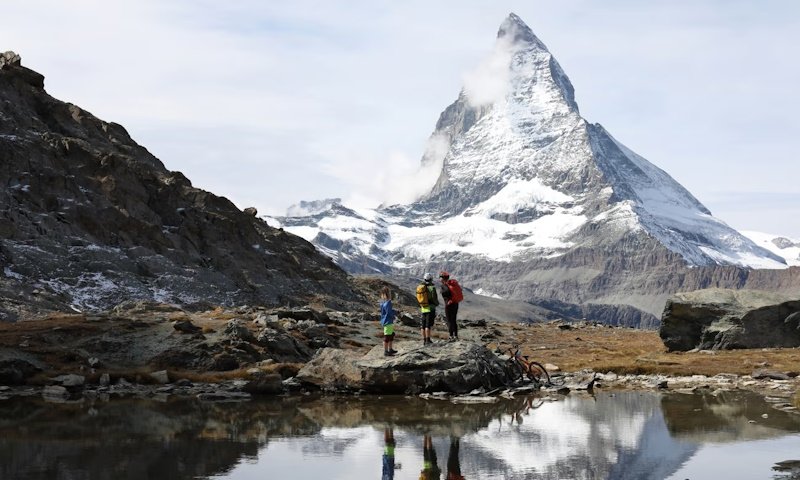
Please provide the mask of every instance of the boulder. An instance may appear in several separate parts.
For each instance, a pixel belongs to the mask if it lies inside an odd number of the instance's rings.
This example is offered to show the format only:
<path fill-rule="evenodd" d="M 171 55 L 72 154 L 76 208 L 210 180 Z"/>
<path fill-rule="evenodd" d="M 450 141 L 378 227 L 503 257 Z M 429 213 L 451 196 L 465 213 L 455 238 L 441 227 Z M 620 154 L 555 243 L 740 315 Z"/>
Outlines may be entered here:
<path fill-rule="evenodd" d="M 180 320 L 173 322 L 172 326 L 177 332 L 192 334 L 201 332 L 201 328 L 194 325 L 191 321 L 187 320 Z"/>
<path fill-rule="evenodd" d="M 168 372 L 165 370 L 159 370 L 161 371 L 151 372 L 149 375 L 151 379 L 155 382 L 159 384 L 169 384 L 169 379 Z"/>
<path fill-rule="evenodd" d="M 667 301 L 661 322 L 659 334 L 666 347 L 671 351 L 688 351 L 696 348 L 702 350 L 784 347 L 800 347 L 800 298 L 777 293 L 751 290 L 707 289 L 676 294 Z"/>
<path fill-rule="evenodd" d="M 448 343 L 439 343 L 426 347 L 419 346 L 418 342 L 405 341 L 394 343 L 399 354 L 385 358 L 381 344 L 375 347 L 364 356 L 356 352 L 329 348 L 323 349 L 299 371 L 297 377 L 300 381 L 327 390 L 362 390 L 370 393 L 409 394 L 432 392 L 466 393 L 481 388 L 488 390 L 504 385 L 509 381 L 502 361 L 490 351 L 481 345 L 464 341 Z"/>
<path fill-rule="evenodd" d="M 243 321 L 236 319 L 232 319 L 227 323 L 223 334 L 230 339 L 236 341 L 255 342 L 256 338 L 254 334 L 245 326 Z"/>
<path fill-rule="evenodd" d="M 0 385 L 21 385 L 26 383 L 29 378 L 44 370 L 48 369 L 48 365 L 41 361 L 37 356 L 27 352 L 15 349 L 0 348 Z"/>
<path fill-rule="evenodd" d="M 75 388 L 82 387 L 85 383 L 85 377 L 81 375 L 73 374 L 63 374 L 65 375 L 60 375 L 52 379 L 55 383 L 68 388 Z"/>
<path fill-rule="evenodd" d="M 285 331 L 283 329 L 267 327 L 259 332 L 256 341 L 258 344 L 266 349 L 266 354 L 277 361 L 286 362 L 295 362 L 306 361 L 310 357 L 310 353 L 307 347 L 306 347 Z"/>
<path fill-rule="evenodd" d="M 240 364 L 236 357 L 228 353 L 221 353 L 214 357 L 210 366 L 208 370 L 215 371 L 230 371 L 239 368 Z"/>

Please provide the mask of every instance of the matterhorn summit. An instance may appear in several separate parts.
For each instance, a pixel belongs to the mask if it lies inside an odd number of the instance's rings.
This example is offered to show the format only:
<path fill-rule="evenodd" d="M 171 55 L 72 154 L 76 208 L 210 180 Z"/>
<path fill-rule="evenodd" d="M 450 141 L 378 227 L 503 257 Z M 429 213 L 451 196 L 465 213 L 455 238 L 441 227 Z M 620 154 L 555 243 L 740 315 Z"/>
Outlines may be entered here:
<path fill-rule="evenodd" d="M 589 123 L 580 114 L 572 84 L 548 48 L 518 16 L 512 13 L 501 23 L 492 53 L 466 78 L 457 99 L 441 113 L 422 159 L 422 167 L 440 172 L 431 190 L 412 204 L 384 206 L 371 210 L 349 208 L 339 202 L 327 202 L 327 210 L 304 216 L 290 216 L 274 219 L 288 230 L 306 238 L 350 272 L 417 273 L 438 267 L 458 272 L 463 284 L 485 293 L 569 311 L 581 316 L 646 325 L 657 317 L 668 294 L 711 284 L 723 285 L 726 279 L 737 278 L 736 289 L 746 285 L 749 269 L 787 269 L 785 259 L 757 245 L 715 217 L 695 197 L 663 171 L 623 145 L 600 125 Z"/>

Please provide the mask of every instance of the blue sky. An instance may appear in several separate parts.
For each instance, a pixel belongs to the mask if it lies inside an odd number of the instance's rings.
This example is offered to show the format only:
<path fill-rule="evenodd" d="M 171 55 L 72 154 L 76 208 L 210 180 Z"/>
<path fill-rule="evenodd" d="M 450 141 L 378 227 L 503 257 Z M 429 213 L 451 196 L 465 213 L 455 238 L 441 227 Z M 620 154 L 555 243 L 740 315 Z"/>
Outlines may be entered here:
<path fill-rule="evenodd" d="M 744 1 L 466 1 L 236 1 L 12 1 L 4 2 L 0 49 L 19 52 L 25 65 L 44 74 L 49 94 L 78 105 L 105 120 L 118 122 L 171 169 L 183 171 L 196 185 L 227 197 L 241 207 L 256 206 L 261 213 L 280 214 L 293 202 L 339 196 L 360 206 L 407 199 L 420 185 L 414 175 L 427 140 L 441 111 L 456 98 L 465 77 L 490 52 L 498 26 L 510 11 L 519 14 L 545 43 L 571 78 L 583 117 L 606 127 L 616 138 L 673 176 L 720 218 L 736 228 L 780 234 L 800 239 L 800 119 L 800 63 L 800 2 L 786 0 Z"/>

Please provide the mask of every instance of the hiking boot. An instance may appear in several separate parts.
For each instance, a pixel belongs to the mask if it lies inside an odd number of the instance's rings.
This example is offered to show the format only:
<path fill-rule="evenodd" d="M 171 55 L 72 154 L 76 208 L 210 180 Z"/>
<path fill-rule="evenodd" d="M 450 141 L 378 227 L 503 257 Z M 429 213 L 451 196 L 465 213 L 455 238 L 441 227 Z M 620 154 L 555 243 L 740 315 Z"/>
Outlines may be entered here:
<path fill-rule="evenodd" d="M 397 354 L 399 352 L 393 349 L 390 349 L 389 352 L 393 355 Z"/>
<path fill-rule="evenodd" d="M 394 356 L 396 352 L 389 350 L 384 352 L 384 356 Z"/>

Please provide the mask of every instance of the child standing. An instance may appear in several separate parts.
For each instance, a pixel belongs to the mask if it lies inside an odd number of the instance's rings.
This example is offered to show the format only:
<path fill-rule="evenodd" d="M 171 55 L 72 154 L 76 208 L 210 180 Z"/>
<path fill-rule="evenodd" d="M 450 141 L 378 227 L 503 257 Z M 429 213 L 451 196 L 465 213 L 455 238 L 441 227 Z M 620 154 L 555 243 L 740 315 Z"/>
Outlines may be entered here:
<path fill-rule="evenodd" d="M 397 352 L 392 347 L 393 341 L 395 336 L 394 331 L 394 319 L 397 313 L 393 308 L 391 298 L 391 294 L 388 287 L 383 287 L 380 292 L 381 300 L 381 317 L 380 322 L 383 329 L 384 356 L 394 356 Z"/>

